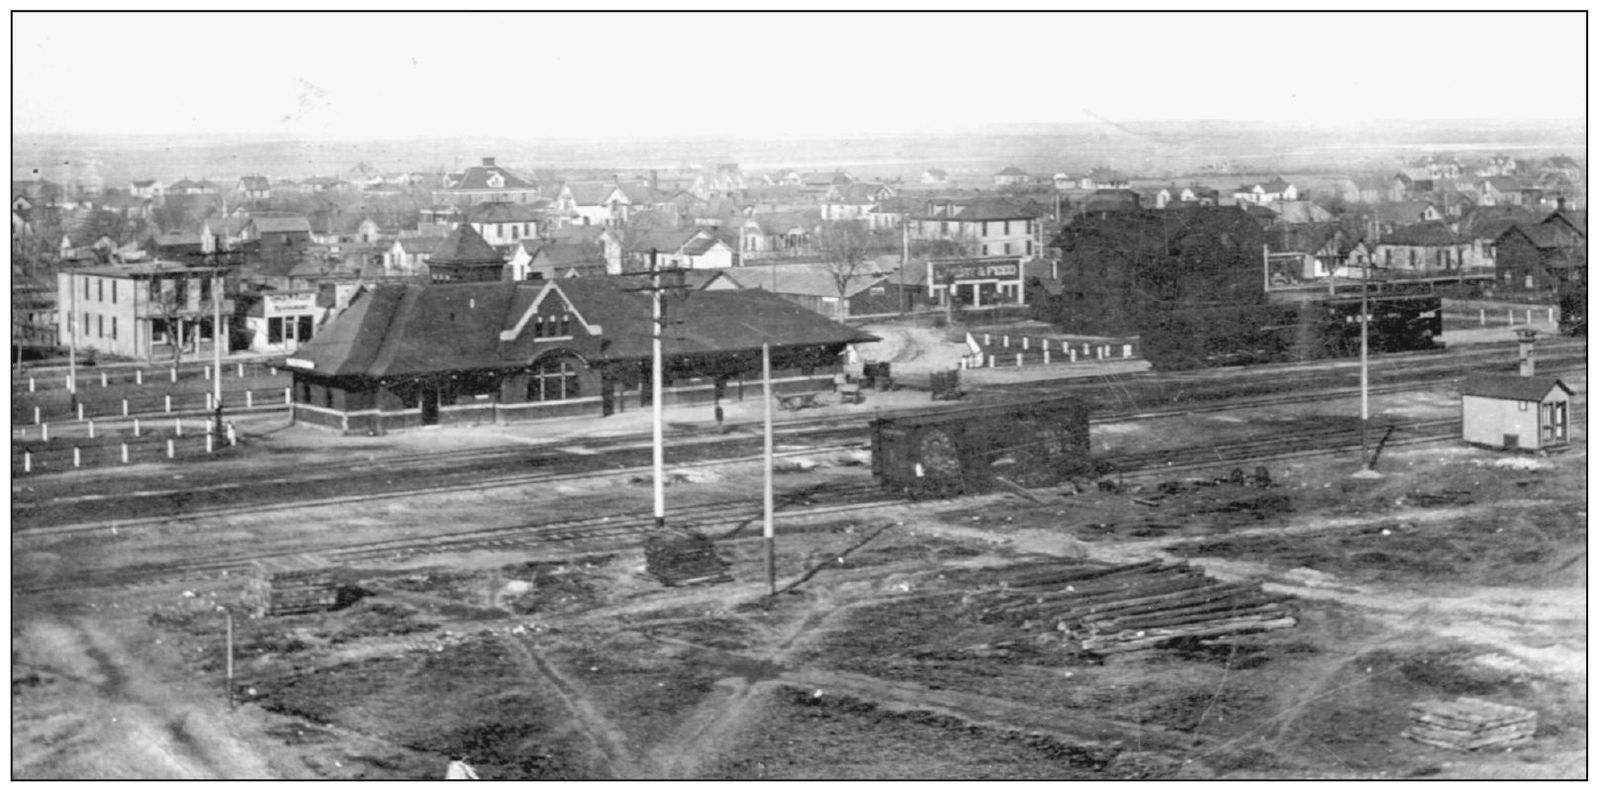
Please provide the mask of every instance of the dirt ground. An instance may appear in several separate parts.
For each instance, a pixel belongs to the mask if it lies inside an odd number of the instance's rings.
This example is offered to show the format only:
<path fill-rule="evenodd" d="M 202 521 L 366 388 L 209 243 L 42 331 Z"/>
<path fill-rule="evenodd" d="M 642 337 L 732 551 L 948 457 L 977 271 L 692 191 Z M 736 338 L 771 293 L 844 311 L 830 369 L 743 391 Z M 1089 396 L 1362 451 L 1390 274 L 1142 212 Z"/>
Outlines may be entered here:
<path fill-rule="evenodd" d="M 334 612 L 235 621 L 235 707 L 226 704 L 223 612 L 242 591 L 239 576 L 12 597 L 12 775 L 17 778 L 422 778 L 443 776 L 448 760 L 465 758 L 485 779 L 678 778 L 1574 778 L 1586 775 L 1586 430 L 1579 430 L 1569 453 L 1518 457 L 1442 442 L 1389 449 L 1375 479 L 1353 478 L 1353 459 L 1322 456 L 1278 462 L 1270 489 L 1215 482 L 1229 470 L 1127 479 L 1125 492 L 1084 486 L 904 505 L 779 520 L 776 597 L 768 597 L 757 526 L 714 532 L 732 582 L 670 589 L 644 576 L 642 553 L 571 540 L 557 545 L 410 556 L 344 570 L 344 606 Z M 971 601 L 1011 566 L 1074 558 L 1124 562 L 1157 558 L 1186 560 L 1225 580 L 1251 580 L 1297 596 L 1297 627 L 1209 643 L 1188 642 L 1099 659 L 1031 631 L 981 619 Z M 236 524 L 200 523 L 125 537 L 13 544 L 13 563 L 86 568 L 177 556 L 225 536 L 248 547 L 364 535 L 403 517 L 412 530 L 499 522 L 530 511 L 582 513 L 602 498 L 621 511 L 650 503 L 650 488 L 621 477 L 468 496 L 431 495 L 372 514 L 359 505 L 278 511 Z M 1540 716 L 1536 741 L 1509 751 L 1455 753 L 1402 739 L 1412 702 L 1463 695 L 1530 708 Z M 713 502 L 733 491 L 757 491 L 760 471 L 750 464 L 698 467 L 675 478 L 670 503 Z M 776 475 L 779 492 L 867 480 L 867 469 L 838 453 Z M 1281 417 L 1260 413 L 1193 422 L 1198 431 L 1264 431 Z M 1391 408 L 1439 412 L 1448 402 L 1433 395 L 1399 398 Z M 1094 442 L 1135 442 L 1136 433 L 1117 425 L 1096 428 Z"/>

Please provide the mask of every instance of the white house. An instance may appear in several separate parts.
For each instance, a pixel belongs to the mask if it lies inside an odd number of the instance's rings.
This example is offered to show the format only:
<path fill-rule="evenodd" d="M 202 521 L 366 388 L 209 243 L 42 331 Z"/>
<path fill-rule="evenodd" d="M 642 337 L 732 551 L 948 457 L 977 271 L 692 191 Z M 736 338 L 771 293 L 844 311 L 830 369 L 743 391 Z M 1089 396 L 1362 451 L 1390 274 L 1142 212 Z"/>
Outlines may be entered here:
<path fill-rule="evenodd" d="M 1293 185 L 1280 179 L 1269 181 L 1246 184 L 1239 187 L 1233 196 L 1237 203 L 1263 206 L 1279 200 L 1294 201 L 1298 200 L 1299 194 L 1297 188 Z"/>
<path fill-rule="evenodd" d="M 1569 398 L 1574 392 L 1560 379 L 1504 374 L 1483 374 L 1468 377 L 1462 392 L 1463 441 L 1477 445 L 1501 449 L 1534 451 L 1563 447 L 1570 443 L 1570 422 Z"/>
<path fill-rule="evenodd" d="M 735 250 L 704 228 L 653 231 L 639 234 L 629 251 L 640 270 L 648 267 L 651 249 L 658 252 L 658 265 L 662 268 L 678 267 L 691 269 L 728 268 L 735 266 Z"/>

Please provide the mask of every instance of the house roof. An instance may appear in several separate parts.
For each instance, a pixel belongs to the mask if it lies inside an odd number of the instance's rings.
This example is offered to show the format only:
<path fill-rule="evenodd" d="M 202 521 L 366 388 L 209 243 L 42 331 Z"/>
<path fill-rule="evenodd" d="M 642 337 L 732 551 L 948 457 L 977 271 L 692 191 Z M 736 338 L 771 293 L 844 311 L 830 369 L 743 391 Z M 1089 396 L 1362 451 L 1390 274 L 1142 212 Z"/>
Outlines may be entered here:
<path fill-rule="evenodd" d="M 504 180 L 502 188 L 525 189 L 534 189 L 536 185 L 499 166 L 482 164 L 466 168 L 451 189 L 460 190 L 480 190 L 493 189 L 488 182 L 492 175 L 500 174 Z"/>
<path fill-rule="evenodd" d="M 675 254 L 681 251 L 693 238 L 703 234 L 698 228 L 683 228 L 679 229 L 649 230 L 638 233 L 630 248 L 630 252 L 645 253 L 655 249 L 664 254 Z"/>
<path fill-rule="evenodd" d="M 596 243 L 607 232 L 605 227 L 598 225 L 571 225 L 556 228 L 551 231 L 552 238 L 558 240 L 572 240 Z"/>
<path fill-rule="evenodd" d="M 1501 206 L 1478 206 L 1467 211 L 1459 218 L 1457 226 L 1463 238 L 1494 239 L 1500 236 L 1512 225 L 1532 223 L 1536 218 L 1531 210 L 1520 206 L 1505 205 Z"/>
<path fill-rule="evenodd" d="M 247 190 L 258 191 L 270 189 L 271 185 L 270 181 L 264 176 L 245 176 L 240 179 L 240 185 Z"/>
<path fill-rule="evenodd" d="M 923 214 L 923 219 L 939 220 L 982 221 L 1021 219 L 1033 219 L 1040 215 L 1033 209 L 1020 205 L 999 197 L 989 197 L 974 199 L 949 201 L 933 201 L 932 210 Z"/>
<path fill-rule="evenodd" d="M 1297 224 L 1329 222 L 1333 220 L 1332 214 L 1318 205 L 1308 201 L 1278 201 L 1268 207 L 1277 214 L 1280 220 L 1287 223 Z"/>
<path fill-rule="evenodd" d="M 439 246 L 441 239 L 437 237 L 404 237 L 395 240 L 395 244 L 399 244 L 405 254 L 413 255 L 431 253 Z"/>
<path fill-rule="evenodd" d="M 547 242 L 534 249 L 527 248 L 532 254 L 537 256 L 543 253 L 553 266 L 563 267 L 600 264 L 606 265 L 605 258 L 596 245 L 582 242 L 564 243 Z"/>
<path fill-rule="evenodd" d="M 842 272 L 846 277 L 845 289 L 838 289 L 837 271 L 834 265 L 824 262 L 808 262 L 751 266 L 725 270 L 726 276 L 744 289 L 762 289 L 774 293 L 825 297 L 854 296 L 887 278 L 871 263 L 858 267 L 858 271 Z"/>
<path fill-rule="evenodd" d="M 504 201 L 480 203 L 469 207 L 465 213 L 466 220 L 471 223 L 524 223 L 537 221 L 537 215 L 528 205 Z"/>
<path fill-rule="evenodd" d="M 613 183 L 600 181 L 569 181 L 567 186 L 576 204 L 581 205 L 602 205 L 616 187 Z"/>
<path fill-rule="evenodd" d="M 994 175 L 1003 176 L 1023 176 L 1028 174 L 1026 172 L 1014 166 L 1008 166 L 996 172 Z"/>
<path fill-rule="evenodd" d="M 1437 221 L 1427 221 L 1401 227 L 1391 233 L 1383 235 L 1379 240 L 1379 244 L 1409 246 L 1450 246 L 1460 243 L 1460 237 L 1444 223 Z"/>
<path fill-rule="evenodd" d="M 795 229 L 800 229 L 805 233 L 809 232 L 821 222 L 817 214 L 805 212 L 776 212 L 770 213 L 753 214 L 749 219 L 757 224 L 761 233 L 768 235 L 783 235 Z"/>
<path fill-rule="evenodd" d="M 263 216 L 259 215 L 252 217 L 258 233 L 311 233 L 311 227 L 308 218 L 304 216 Z"/>
<path fill-rule="evenodd" d="M 132 186 L 139 188 L 146 188 L 150 187 L 156 183 L 156 179 L 141 179 L 131 181 Z"/>
<path fill-rule="evenodd" d="M 469 223 L 462 223 L 439 242 L 425 261 L 431 264 L 474 263 L 502 262 L 506 260 Z"/>
<path fill-rule="evenodd" d="M 1553 225 L 1538 223 L 1519 223 L 1510 225 L 1495 239 L 1494 245 L 1501 245 L 1513 234 L 1518 234 L 1524 237 L 1535 247 L 1541 249 L 1559 249 L 1571 246 L 1571 241 L 1564 230 Z"/>
<path fill-rule="evenodd" d="M 1427 209 L 1434 208 L 1432 203 L 1428 201 L 1406 201 L 1393 203 L 1377 203 L 1372 206 L 1372 211 L 1378 221 L 1400 224 L 1420 222 Z"/>
<path fill-rule="evenodd" d="M 1587 213 L 1586 209 L 1577 209 L 1575 210 L 1557 210 L 1544 219 L 1543 223 L 1561 223 L 1569 226 L 1580 235 L 1586 236 L 1586 221 Z"/>
<path fill-rule="evenodd" d="M 536 300 L 549 289 L 567 300 L 587 325 L 601 328 L 597 336 L 582 330 L 563 346 L 591 362 L 644 359 L 652 354 L 652 298 L 645 292 L 624 290 L 630 281 L 601 278 L 552 281 L 540 284 L 505 282 L 434 285 L 384 284 L 369 290 L 292 356 L 320 375 L 394 377 L 475 369 L 524 367 L 549 346 L 533 343 L 534 328 L 522 320 Z M 664 341 L 668 355 L 757 350 L 764 343 L 780 346 L 808 346 L 864 342 L 877 339 L 775 296 L 758 291 L 691 291 L 671 305 L 676 317 L 673 334 Z"/>
<path fill-rule="evenodd" d="M 1556 378 L 1527 377 L 1511 374 L 1480 373 L 1471 375 L 1467 378 L 1462 391 L 1463 395 L 1498 399 L 1537 402 L 1542 401 L 1556 386 L 1570 396 L 1574 391 L 1562 381 Z"/>

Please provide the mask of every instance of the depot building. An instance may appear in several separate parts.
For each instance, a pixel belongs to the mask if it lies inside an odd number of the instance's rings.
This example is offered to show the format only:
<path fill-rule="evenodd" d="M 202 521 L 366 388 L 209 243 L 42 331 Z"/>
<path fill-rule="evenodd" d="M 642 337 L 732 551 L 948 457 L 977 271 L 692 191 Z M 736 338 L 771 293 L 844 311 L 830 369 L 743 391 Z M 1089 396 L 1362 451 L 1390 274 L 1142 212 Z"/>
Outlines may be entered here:
<path fill-rule="evenodd" d="M 292 418 L 295 422 L 363 435 L 434 425 L 497 423 L 584 415 L 601 416 L 650 407 L 654 296 L 634 278 L 577 278 L 558 281 L 380 285 L 356 297 L 348 308 L 285 361 L 293 376 Z M 833 389 L 848 344 L 879 340 L 767 292 L 753 290 L 670 292 L 664 295 L 664 404 L 689 404 L 762 397 L 761 346 L 770 344 L 773 390 L 778 396 Z"/>

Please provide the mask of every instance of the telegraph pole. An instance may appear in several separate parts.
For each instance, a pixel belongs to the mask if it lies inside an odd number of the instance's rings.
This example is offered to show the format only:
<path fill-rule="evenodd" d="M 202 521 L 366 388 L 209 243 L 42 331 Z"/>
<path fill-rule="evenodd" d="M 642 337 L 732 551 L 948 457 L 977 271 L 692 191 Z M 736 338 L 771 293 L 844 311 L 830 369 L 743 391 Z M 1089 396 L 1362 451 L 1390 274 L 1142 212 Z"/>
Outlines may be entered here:
<path fill-rule="evenodd" d="M 224 428 L 222 394 L 222 348 L 227 336 L 223 331 L 222 318 L 223 285 L 220 281 L 217 254 L 215 250 L 212 256 L 213 265 L 211 274 L 212 280 L 211 290 L 214 309 L 213 337 L 214 347 L 213 395 L 214 400 L 215 418 L 214 434 L 219 438 L 223 437 Z"/>
<path fill-rule="evenodd" d="M 773 400 L 771 392 L 771 368 L 769 343 L 764 343 L 762 347 L 764 420 L 763 485 L 763 512 L 764 516 L 763 531 L 765 553 L 764 558 L 765 575 L 771 597 L 776 593 L 775 578 L 774 535 L 773 442 Z"/>
<path fill-rule="evenodd" d="M 650 250 L 651 259 L 653 344 L 652 379 L 653 423 L 653 485 L 655 526 L 659 529 L 665 528 L 663 421 L 662 406 L 663 394 L 662 390 L 663 372 L 662 346 L 663 306 L 661 280 L 657 248 Z"/>
<path fill-rule="evenodd" d="M 906 292 L 906 271 L 909 264 L 909 251 L 908 218 L 905 213 L 902 219 L 902 261 L 899 271 L 899 287 L 898 300 L 899 306 L 898 311 L 900 316 L 905 314 Z"/>

